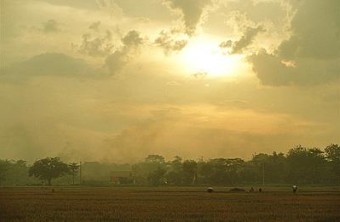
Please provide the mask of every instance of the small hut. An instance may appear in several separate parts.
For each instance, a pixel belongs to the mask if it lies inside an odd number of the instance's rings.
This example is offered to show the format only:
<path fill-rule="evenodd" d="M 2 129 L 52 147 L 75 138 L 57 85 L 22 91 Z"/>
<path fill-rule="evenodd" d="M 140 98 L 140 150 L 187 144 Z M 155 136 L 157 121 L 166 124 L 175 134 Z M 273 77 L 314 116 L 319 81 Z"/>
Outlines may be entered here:
<path fill-rule="evenodd" d="M 110 178 L 110 179 L 112 183 L 117 185 L 124 184 L 135 184 L 135 179 L 134 175 L 132 171 L 111 171 Z"/>

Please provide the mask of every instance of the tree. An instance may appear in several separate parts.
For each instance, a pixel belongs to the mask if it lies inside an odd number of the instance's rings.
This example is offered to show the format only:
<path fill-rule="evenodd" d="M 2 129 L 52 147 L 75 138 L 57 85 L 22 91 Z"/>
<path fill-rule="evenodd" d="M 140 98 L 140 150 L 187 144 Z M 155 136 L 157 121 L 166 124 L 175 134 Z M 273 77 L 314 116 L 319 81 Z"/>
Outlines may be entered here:
<path fill-rule="evenodd" d="M 133 169 L 135 173 L 137 183 L 144 184 L 160 185 L 157 183 L 161 183 L 160 180 L 164 180 L 164 176 L 166 172 L 166 165 L 164 157 L 159 155 L 148 155 L 145 159 L 145 161 L 138 163 L 133 165 Z"/>
<path fill-rule="evenodd" d="M 159 155 L 149 155 L 145 158 L 145 162 L 149 163 L 153 163 L 164 164 L 165 160 L 165 158 L 163 156 Z"/>
<path fill-rule="evenodd" d="M 228 181 L 230 185 L 233 185 L 240 182 L 241 178 L 240 177 L 242 171 L 244 167 L 244 160 L 243 160 L 239 158 L 236 158 L 232 159 L 227 159 L 226 164 L 227 168 L 226 169 L 227 178 L 229 178 Z"/>
<path fill-rule="evenodd" d="M 12 160 L 10 163 L 11 165 L 10 169 L 8 171 L 8 178 L 6 182 L 6 184 L 12 186 L 25 185 L 36 182 L 35 179 L 29 178 L 28 174 L 29 168 L 27 165 L 26 161 L 22 160 L 18 160 L 16 161 Z"/>
<path fill-rule="evenodd" d="M 196 183 L 197 175 L 197 162 L 193 160 L 185 160 L 182 165 L 183 179 L 184 184 L 188 185 L 189 184 L 194 184 Z"/>
<path fill-rule="evenodd" d="M 161 167 L 157 167 L 155 170 L 149 173 L 147 178 L 150 184 L 154 186 L 158 186 L 166 183 L 165 177 L 166 169 L 165 169 Z"/>
<path fill-rule="evenodd" d="M 75 182 L 75 176 L 77 173 L 80 167 L 80 165 L 74 162 L 72 163 L 70 163 L 68 167 L 69 167 L 70 172 L 72 175 L 72 183 L 74 186 Z"/>
<path fill-rule="evenodd" d="M 61 161 L 60 158 L 56 157 L 52 158 L 48 157 L 37 161 L 30 167 L 29 172 L 29 176 L 34 176 L 40 179 L 41 180 L 43 180 L 48 181 L 47 182 L 50 187 L 52 179 L 54 179 L 62 176 L 70 172 L 70 170 L 67 164 Z"/>
<path fill-rule="evenodd" d="M 147 179 L 150 185 L 157 186 L 162 184 L 165 183 L 166 166 L 164 157 L 160 155 L 148 155 L 145 159 L 145 165 L 144 165 L 148 172 L 147 175 Z"/>
<path fill-rule="evenodd" d="M 182 158 L 178 156 L 175 156 L 173 160 L 167 163 L 169 169 L 166 175 L 167 180 L 169 184 L 178 185 L 182 184 Z"/>
<path fill-rule="evenodd" d="M 7 177 L 7 173 L 11 166 L 11 163 L 7 160 L 0 160 L 0 187 L 4 181 L 5 181 Z"/>
<path fill-rule="evenodd" d="M 228 160 L 224 158 L 216 158 L 210 160 L 203 165 L 202 165 L 200 170 L 202 171 L 200 173 L 203 177 L 203 181 L 207 183 L 219 185 L 222 185 L 229 184 L 227 173 L 227 170 Z"/>
<path fill-rule="evenodd" d="M 251 161 L 250 161 L 253 167 L 256 180 L 256 182 L 269 183 L 273 184 L 276 183 L 283 183 L 286 178 L 285 179 L 287 172 L 287 163 L 286 158 L 283 153 L 279 153 L 278 155 L 275 151 L 272 155 L 262 153 L 254 155 Z"/>
<path fill-rule="evenodd" d="M 336 182 L 340 182 L 340 146 L 336 144 L 331 144 L 325 148 L 326 157 L 331 167 L 332 172 L 335 176 L 336 178 Z"/>
<path fill-rule="evenodd" d="M 296 183 L 321 183 L 324 179 L 325 175 L 322 173 L 325 165 L 326 161 L 323 155 L 323 151 L 318 148 L 305 148 L 301 146 L 297 146 L 296 148 L 290 149 L 288 153 L 287 158 L 289 169 L 289 178 L 291 182 Z"/>

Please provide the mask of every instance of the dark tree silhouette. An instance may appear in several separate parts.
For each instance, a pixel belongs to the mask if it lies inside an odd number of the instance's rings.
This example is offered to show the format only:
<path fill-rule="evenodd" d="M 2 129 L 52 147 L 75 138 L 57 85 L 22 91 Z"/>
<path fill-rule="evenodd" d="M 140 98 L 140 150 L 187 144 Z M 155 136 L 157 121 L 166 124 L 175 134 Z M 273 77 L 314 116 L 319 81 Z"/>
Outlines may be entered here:
<path fill-rule="evenodd" d="M 336 179 L 334 180 L 338 183 L 340 183 L 340 146 L 337 144 L 331 144 L 325 148 L 326 157 L 329 162 L 333 174 L 334 174 Z"/>
<path fill-rule="evenodd" d="M 72 183 L 74 186 L 75 182 L 75 177 L 78 172 L 78 171 L 80 167 L 80 165 L 74 162 L 72 163 L 70 163 L 69 166 L 70 174 L 72 174 Z"/>
<path fill-rule="evenodd" d="M 56 157 L 52 158 L 48 157 L 43 159 L 42 159 L 35 162 L 31 168 L 30 166 L 29 172 L 29 176 L 34 176 L 42 180 L 48 181 L 47 182 L 50 187 L 52 179 L 60 177 L 70 172 L 70 170 L 67 164 L 61 161 L 60 158 Z"/>
<path fill-rule="evenodd" d="M 0 160 L 0 187 L 2 184 L 4 180 L 5 182 L 7 175 L 7 171 L 9 170 L 10 166 L 10 162 L 7 160 Z"/>
<path fill-rule="evenodd" d="M 188 185 L 191 184 L 195 184 L 197 177 L 197 162 L 193 160 L 187 160 L 182 163 L 183 172 L 183 182 Z"/>

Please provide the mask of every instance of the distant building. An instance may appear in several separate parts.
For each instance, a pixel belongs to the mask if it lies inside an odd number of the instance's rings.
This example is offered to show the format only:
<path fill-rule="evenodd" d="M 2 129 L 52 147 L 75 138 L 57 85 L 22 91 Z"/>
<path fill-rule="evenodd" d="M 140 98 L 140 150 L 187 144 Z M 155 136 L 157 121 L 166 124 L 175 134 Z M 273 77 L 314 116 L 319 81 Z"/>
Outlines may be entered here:
<path fill-rule="evenodd" d="M 124 184 L 135 184 L 135 179 L 134 175 L 132 171 L 111 171 L 110 178 L 110 179 L 112 183 L 117 185 Z"/>

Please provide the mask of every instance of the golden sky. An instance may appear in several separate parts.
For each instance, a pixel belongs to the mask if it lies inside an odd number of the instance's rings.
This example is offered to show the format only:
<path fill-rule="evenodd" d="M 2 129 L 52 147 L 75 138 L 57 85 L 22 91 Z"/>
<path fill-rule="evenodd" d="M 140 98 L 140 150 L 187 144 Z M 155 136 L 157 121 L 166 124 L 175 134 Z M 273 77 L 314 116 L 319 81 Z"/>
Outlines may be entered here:
<path fill-rule="evenodd" d="M 160 154 L 169 159 L 176 155 L 192 159 L 222 157 L 234 157 L 249 158 L 255 153 L 284 152 L 298 144 L 309 147 L 323 147 L 332 143 L 340 143 L 340 1 L 335 0 L 74 0 L 1 0 L 1 35 L 0 98 L 0 158 L 33 160 L 49 156 L 60 156 L 67 159 L 87 161 L 99 160 L 123 162 L 140 160 L 149 154 Z"/>

